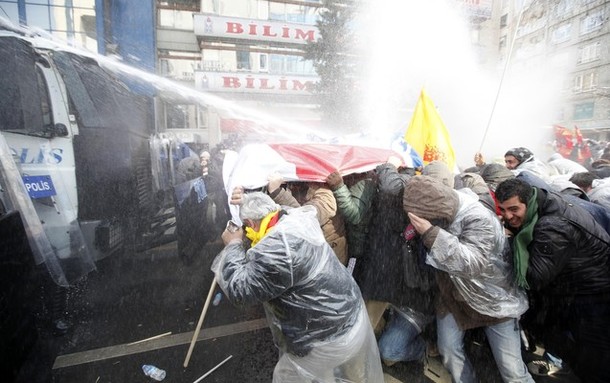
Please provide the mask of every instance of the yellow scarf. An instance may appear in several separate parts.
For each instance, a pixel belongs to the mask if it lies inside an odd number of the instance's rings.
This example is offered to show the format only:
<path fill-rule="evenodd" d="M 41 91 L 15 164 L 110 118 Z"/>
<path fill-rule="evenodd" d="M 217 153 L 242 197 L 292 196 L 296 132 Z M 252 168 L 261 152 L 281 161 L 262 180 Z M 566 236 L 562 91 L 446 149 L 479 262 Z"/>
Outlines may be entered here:
<path fill-rule="evenodd" d="M 275 224 L 278 220 L 279 210 L 271 213 L 264 217 L 261 221 L 260 227 L 258 232 L 250 227 L 245 228 L 246 233 L 246 237 L 251 240 L 251 246 L 254 247 L 267 233 Z"/>

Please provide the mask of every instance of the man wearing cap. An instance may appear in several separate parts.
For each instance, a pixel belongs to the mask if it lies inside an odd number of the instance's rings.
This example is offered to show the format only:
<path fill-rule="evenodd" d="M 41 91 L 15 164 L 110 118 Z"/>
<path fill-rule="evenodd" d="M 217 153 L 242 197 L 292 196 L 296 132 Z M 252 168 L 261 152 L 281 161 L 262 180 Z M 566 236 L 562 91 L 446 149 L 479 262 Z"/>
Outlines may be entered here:
<path fill-rule="evenodd" d="M 475 372 L 464 351 L 464 335 L 466 330 L 483 327 L 502 378 L 506 382 L 534 382 L 521 357 L 521 344 L 518 319 L 528 308 L 526 294 L 515 284 L 508 245 L 502 225 L 495 215 L 478 202 L 476 195 L 467 189 L 457 191 L 428 176 L 412 177 L 405 187 L 403 201 L 404 209 L 427 250 L 425 262 L 437 269 L 436 280 L 439 290 L 436 313 L 437 319 L 438 345 L 444 365 L 451 374 L 454 382 L 476 382 Z"/>
<path fill-rule="evenodd" d="M 535 157 L 533 153 L 528 149 L 524 147 L 517 147 L 509 150 L 504 155 L 506 167 L 514 172 L 516 175 L 523 171 L 528 171 L 548 182 L 551 175 L 558 175 L 554 168 L 550 167 L 546 164 Z"/>

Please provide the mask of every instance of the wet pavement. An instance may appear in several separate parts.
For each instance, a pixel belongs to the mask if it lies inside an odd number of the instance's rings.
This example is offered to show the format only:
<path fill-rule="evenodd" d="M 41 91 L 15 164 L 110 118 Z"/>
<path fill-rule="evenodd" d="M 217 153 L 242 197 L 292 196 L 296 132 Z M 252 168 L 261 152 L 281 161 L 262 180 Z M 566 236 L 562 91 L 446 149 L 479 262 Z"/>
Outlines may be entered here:
<path fill-rule="evenodd" d="M 63 335 L 54 334 L 49 323 L 41 322 L 38 341 L 15 381 L 21 383 L 55 382 L 60 383 L 149 382 L 154 381 L 142 372 L 141 365 L 152 364 L 166 371 L 164 382 L 193 382 L 209 373 L 201 382 L 270 382 L 278 355 L 260 305 L 242 309 L 236 308 L 224 298 L 216 305 L 210 305 L 203 326 L 187 367 L 183 366 L 190 343 L 213 278 L 210 268 L 211 262 L 221 248 L 218 243 L 207 246 L 200 254 L 192 259 L 178 258 L 175 242 L 145 252 L 119 255 L 99 261 L 98 268 L 71 295 L 68 318 L 73 326 Z M 442 366 L 439 357 L 429 358 L 426 366 L 419 363 L 398 363 L 390 367 L 384 366 L 385 382 L 450 382 L 450 378 Z M 472 355 L 478 375 L 485 382 L 501 382 L 487 346 L 474 339 L 468 342 L 468 352 Z M 537 382 L 566 382 L 570 380 L 545 379 Z M 209 371 L 225 360 L 215 371 Z"/>

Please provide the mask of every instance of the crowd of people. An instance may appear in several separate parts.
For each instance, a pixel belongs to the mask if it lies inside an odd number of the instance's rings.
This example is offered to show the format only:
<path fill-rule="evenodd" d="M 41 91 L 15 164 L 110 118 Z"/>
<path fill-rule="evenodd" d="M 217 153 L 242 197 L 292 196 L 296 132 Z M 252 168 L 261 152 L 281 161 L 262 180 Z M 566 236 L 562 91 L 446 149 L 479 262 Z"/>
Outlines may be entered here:
<path fill-rule="evenodd" d="M 507 150 L 503 164 L 485 162 L 482 154 L 475 155 L 475 165 L 456 175 L 442 162 L 436 160 L 419 169 L 406 168 L 399 157 L 390 156 L 387 162 L 366 173 L 343 176 L 338 172 L 329 173 L 326 183 L 285 181 L 276 174 L 269 175 L 269 183 L 259 191 L 234 190 L 229 201 L 238 206 L 243 226 L 234 231 L 226 230 L 221 234 L 225 246 L 212 265 L 219 286 L 234 305 L 263 304 L 280 356 L 273 375 L 273 382 L 383 382 L 382 366 L 411 361 L 424 366 L 428 357 L 439 354 L 454 383 L 478 381 L 465 342 L 471 330 L 484 334 L 499 375 L 504 382 L 534 382 L 534 377 L 569 374 L 585 382 L 610 382 L 610 281 L 610 173 L 610 150 L 596 163 L 583 165 L 556 154 L 544 162 L 524 146 Z M 537 346 L 546 350 L 542 356 L 532 357 Z"/>

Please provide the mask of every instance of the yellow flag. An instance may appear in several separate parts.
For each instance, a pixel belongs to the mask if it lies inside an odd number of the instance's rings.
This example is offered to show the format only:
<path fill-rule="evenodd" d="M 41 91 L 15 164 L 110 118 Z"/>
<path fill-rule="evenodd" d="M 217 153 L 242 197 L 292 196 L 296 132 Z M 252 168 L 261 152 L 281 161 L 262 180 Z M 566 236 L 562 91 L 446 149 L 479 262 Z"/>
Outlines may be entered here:
<path fill-rule="evenodd" d="M 417 153 L 421 156 L 425 165 L 435 160 L 440 160 L 446 163 L 450 170 L 454 170 L 456 165 L 455 155 L 450 138 L 445 126 L 432 101 L 423 88 L 417 103 L 410 123 L 405 134 L 405 141 L 414 148 Z"/>

